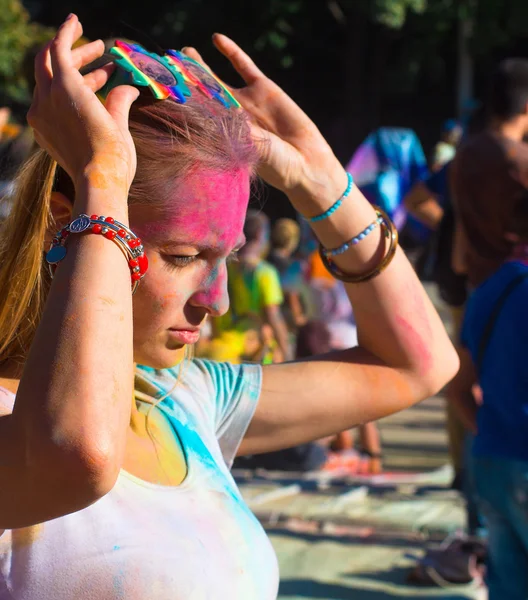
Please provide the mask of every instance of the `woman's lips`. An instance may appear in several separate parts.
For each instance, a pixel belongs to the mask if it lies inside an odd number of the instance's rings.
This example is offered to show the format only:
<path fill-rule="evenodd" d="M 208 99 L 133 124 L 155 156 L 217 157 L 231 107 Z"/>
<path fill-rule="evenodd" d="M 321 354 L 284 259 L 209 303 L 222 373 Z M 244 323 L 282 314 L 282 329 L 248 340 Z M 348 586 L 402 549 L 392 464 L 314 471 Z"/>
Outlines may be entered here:
<path fill-rule="evenodd" d="M 170 328 L 169 331 L 172 338 L 179 341 L 183 344 L 193 344 L 197 342 L 200 336 L 200 329 L 182 329 Z"/>

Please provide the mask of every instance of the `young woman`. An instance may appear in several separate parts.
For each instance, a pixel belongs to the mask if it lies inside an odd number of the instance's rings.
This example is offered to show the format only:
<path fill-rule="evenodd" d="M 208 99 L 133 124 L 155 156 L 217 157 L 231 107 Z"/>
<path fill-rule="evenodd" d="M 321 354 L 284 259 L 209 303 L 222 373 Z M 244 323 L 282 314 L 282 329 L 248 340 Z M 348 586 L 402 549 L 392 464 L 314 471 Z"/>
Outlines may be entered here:
<path fill-rule="evenodd" d="M 304 362 L 265 367 L 184 360 L 185 348 L 196 341 L 204 318 L 226 311 L 226 260 L 245 242 L 241 236 L 253 170 L 284 192 L 300 213 L 308 218 L 326 213 L 347 186 L 347 175 L 312 122 L 283 91 L 263 75 L 247 55 L 228 38 L 217 34 L 213 41 L 247 83 L 234 93 L 245 110 L 227 109 L 195 90 L 185 104 L 139 95 L 136 87 L 115 86 L 103 105 L 94 93 L 108 80 L 110 69 L 102 68 L 82 76 L 78 70 L 104 53 L 101 40 L 72 50 L 83 29 L 72 14 L 36 60 L 37 91 L 28 118 L 41 149 L 24 168 L 17 185 L 18 197 L 2 232 L 0 271 L 1 403 L 0 452 L 0 599 L 57 599 L 273 599 L 279 583 L 275 558 L 264 532 L 244 504 L 227 468 L 236 454 L 252 454 L 297 445 L 400 410 L 438 391 L 455 373 L 458 360 L 441 323 L 403 254 L 398 250 L 384 272 L 364 283 L 346 285 L 358 323 L 360 347 Z M 114 218 L 140 237 L 151 266 L 132 299 L 130 268 L 117 243 L 100 235 L 72 232 L 51 284 L 44 256 L 56 231 L 82 214 Z M 367 228 L 377 217 L 372 207 L 354 187 L 336 211 L 313 225 L 323 246 L 332 250 Z M 371 228 L 368 235 L 332 261 L 341 276 L 371 272 L 390 255 L 383 235 L 388 226 Z"/>

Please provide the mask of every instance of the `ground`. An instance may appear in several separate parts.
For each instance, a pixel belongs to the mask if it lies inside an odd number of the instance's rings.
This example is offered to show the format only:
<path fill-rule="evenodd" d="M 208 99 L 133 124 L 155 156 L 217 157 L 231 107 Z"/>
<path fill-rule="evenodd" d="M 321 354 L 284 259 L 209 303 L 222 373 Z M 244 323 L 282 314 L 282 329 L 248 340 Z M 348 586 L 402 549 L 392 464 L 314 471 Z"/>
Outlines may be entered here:
<path fill-rule="evenodd" d="M 277 553 L 281 571 L 280 600 L 319 599 L 380 600 L 394 598 L 438 598 L 453 600 L 483 597 L 483 592 L 471 586 L 452 587 L 448 589 L 437 587 L 420 588 L 406 583 L 407 575 L 426 548 L 439 543 L 463 528 L 465 519 L 464 503 L 458 493 L 450 489 L 452 474 L 448 461 L 444 397 L 440 395 L 380 422 L 386 475 L 372 478 L 328 477 L 316 474 L 286 476 L 276 473 L 253 474 L 242 472 L 236 474 L 244 496 L 267 530 Z"/>

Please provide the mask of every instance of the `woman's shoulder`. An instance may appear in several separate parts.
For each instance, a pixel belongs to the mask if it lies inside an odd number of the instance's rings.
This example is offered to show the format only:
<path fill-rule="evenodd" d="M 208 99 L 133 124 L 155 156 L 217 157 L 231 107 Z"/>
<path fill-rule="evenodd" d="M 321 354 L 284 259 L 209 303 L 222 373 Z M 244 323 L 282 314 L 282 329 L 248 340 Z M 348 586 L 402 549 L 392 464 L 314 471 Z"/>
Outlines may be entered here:
<path fill-rule="evenodd" d="M 0 415 L 11 414 L 14 404 L 15 398 L 15 394 L 0 385 Z"/>
<path fill-rule="evenodd" d="M 251 386 L 260 382 L 261 368 L 260 364 L 235 364 L 227 362 L 220 362 L 208 359 L 194 358 L 190 360 L 185 360 L 175 367 L 159 370 L 143 366 L 138 366 L 138 370 L 141 375 L 168 393 L 171 386 L 179 384 L 194 391 L 202 390 L 207 391 L 220 391 L 227 392 L 239 386 Z"/>
<path fill-rule="evenodd" d="M 208 359 L 194 358 L 182 374 L 182 381 L 195 388 L 200 387 L 212 394 L 216 401 L 225 402 L 235 394 L 255 388 L 260 388 L 261 364 L 236 364 L 228 362 L 221 362 Z"/>

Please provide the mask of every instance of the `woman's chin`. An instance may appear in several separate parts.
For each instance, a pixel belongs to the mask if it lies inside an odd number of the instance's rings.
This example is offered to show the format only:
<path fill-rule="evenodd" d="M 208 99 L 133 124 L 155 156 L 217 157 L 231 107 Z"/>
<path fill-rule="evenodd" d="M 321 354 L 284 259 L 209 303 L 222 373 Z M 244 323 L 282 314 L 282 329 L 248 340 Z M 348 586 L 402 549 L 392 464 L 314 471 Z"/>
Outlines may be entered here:
<path fill-rule="evenodd" d="M 150 353 L 141 353 L 140 360 L 136 360 L 136 363 L 149 367 L 160 370 L 174 367 L 181 363 L 184 360 L 186 352 L 186 345 L 180 345 L 177 347 L 172 347 L 168 348 L 166 347 L 158 351 Z"/>

